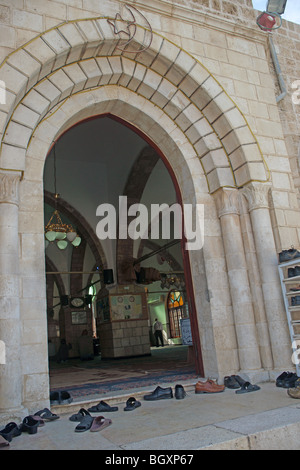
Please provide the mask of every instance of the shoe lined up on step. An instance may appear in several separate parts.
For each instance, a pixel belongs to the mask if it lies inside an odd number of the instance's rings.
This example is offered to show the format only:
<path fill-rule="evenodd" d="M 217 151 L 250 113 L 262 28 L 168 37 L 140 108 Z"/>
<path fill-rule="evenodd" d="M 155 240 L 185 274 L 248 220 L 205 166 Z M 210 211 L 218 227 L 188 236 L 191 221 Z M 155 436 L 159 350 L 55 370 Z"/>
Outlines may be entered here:
<path fill-rule="evenodd" d="M 225 390 L 225 386 L 223 385 L 219 385 L 214 381 L 210 379 L 209 378 L 206 382 L 198 381 L 195 386 L 195 392 L 196 394 L 209 393 L 219 393 L 224 391 Z"/>
<path fill-rule="evenodd" d="M 277 377 L 276 382 L 276 386 L 279 387 L 287 389 L 296 387 L 295 386 L 295 384 L 298 379 L 298 377 L 295 373 L 287 371 L 285 371 Z"/>
<path fill-rule="evenodd" d="M 173 392 L 171 387 L 163 388 L 159 386 L 157 386 L 155 390 L 149 394 L 148 394 L 144 396 L 144 400 L 149 401 L 153 401 L 163 399 L 170 399 L 174 397 Z M 181 399 L 185 398 L 186 394 L 186 393 L 183 386 L 179 384 L 178 383 L 175 387 L 175 398 L 177 399 Z"/>

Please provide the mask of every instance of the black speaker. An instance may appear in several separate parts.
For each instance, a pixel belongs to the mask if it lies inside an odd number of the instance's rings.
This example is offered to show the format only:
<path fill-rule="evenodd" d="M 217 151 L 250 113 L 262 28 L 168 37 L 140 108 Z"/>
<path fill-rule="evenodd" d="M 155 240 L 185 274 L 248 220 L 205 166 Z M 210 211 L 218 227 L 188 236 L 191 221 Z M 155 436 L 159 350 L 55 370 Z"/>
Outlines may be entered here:
<path fill-rule="evenodd" d="M 104 284 L 112 284 L 114 283 L 113 270 L 111 269 L 105 269 L 103 270 Z"/>
<path fill-rule="evenodd" d="M 68 296 L 66 295 L 62 295 L 60 298 L 60 302 L 62 306 L 67 306 L 69 302 Z"/>

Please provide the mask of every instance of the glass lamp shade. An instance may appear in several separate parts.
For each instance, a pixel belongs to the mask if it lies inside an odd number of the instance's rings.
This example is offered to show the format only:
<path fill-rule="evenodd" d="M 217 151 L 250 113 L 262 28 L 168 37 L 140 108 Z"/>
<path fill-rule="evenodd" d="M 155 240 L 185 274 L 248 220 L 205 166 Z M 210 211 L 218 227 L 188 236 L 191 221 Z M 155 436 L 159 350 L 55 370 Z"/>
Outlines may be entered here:
<path fill-rule="evenodd" d="M 77 235 L 77 233 L 75 232 L 69 231 L 71 232 L 67 232 L 66 236 L 68 240 L 68 241 L 72 242 L 76 239 Z"/>
<path fill-rule="evenodd" d="M 61 250 L 63 250 L 67 248 L 68 244 L 69 243 L 65 240 L 58 240 L 57 243 L 58 248 Z"/>
<path fill-rule="evenodd" d="M 45 236 L 47 240 L 51 242 L 55 240 L 56 238 L 56 232 L 52 231 L 47 231 L 49 232 L 46 232 Z"/>
<path fill-rule="evenodd" d="M 79 246 L 81 242 L 81 238 L 78 236 L 77 236 L 72 243 L 73 246 L 77 247 Z"/>
<path fill-rule="evenodd" d="M 66 233 L 64 232 L 56 232 L 56 240 L 62 240 L 66 238 Z"/>

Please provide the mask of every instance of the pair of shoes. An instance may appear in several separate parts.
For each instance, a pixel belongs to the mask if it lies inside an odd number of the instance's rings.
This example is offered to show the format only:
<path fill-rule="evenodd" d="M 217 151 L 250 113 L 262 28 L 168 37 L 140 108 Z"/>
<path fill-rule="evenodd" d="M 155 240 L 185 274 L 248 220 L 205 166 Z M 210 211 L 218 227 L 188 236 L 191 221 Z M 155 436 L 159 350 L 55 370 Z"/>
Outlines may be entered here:
<path fill-rule="evenodd" d="M 144 396 L 144 400 L 149 401 L 153 401 L 163 399 L 168 399 L 173 398 L 173 394 L 172 389 L 171 387 L 163 388 L 159 386 L 153 391 L 153 392 Z"/>
<path fill-rule="evenodd" d="M 296 381 L 298 380 L 298 376 L 294 373 L 286 371 L 277 377 L 276 382 L 276 386 L 279 387 L 288 389 L 290 388 L 294 388 L 295 386 Z"/>
<path fill-rule="evenodd" d="M 21 435 L 22 432 L 19 426 L 14 422 L 10 422 L 1 430 L 0 431 L 0 436 L 2 436 L 7 442 L 11 442 L 13 437 L 15 437 Z"/>
<path fill-rule="evenodd" d="M 98 404 L 89 408 L 88 409 L 89 412 L 111 412 L 118 411 L 118 407 L 116 406 L 113 407 L 103 401 L 100 401 Z"/>
<path fill-rule="evenodd" d="M 297 277 L 295 276 L 300 276 L 300 266 L 296 266 L 292 268 L 288 268 L 288 278 Z"/>
<path fill-rule="evenodd" d="M 295 306 L 300 305 L 300 296 L 298 295 L 291 298 L 291 306 Z"/>
<path fill-rule="evenodd" d="M 230 375 L 232 376 L 225 376 L 224 379 L 224 384 L 226 388 L 233 389 L 239 389 L 241 386 L 239 382 L 238 381 L 238 376 L 234 375 Z"/>
<path fill-rule="evenodd" d="M 245 380 L 241 377 L 237 375 L 233 375 L 231 376 L 226 376 L 224 379 L 224 385 L 228 388 L 232 389 L 236 389 L 236 394 L 242 394 L 260 390 L 260 387 L 257 385 L 253 385 L 248 381 Z"/>
<path fill-rule="evenodd" d="M 81 408 L 78 412 L 78 413 L 72 415 L 69 419 L 70 421 L 79 423 L 75 428 L 75 432 L 84 432 L 88 430 L 92 427 L 93 422 L 95 418 L 92 417 L 88 411 L 83 408 Z"/>
<path fill-rule="evenodd" d="M 73 399 L 69 393 L 70 392 L 64 391 L 56 391 L 50 393 L 50 403 L 53 405 L 70 404 L 73 400 Z"/>
<path fill-rule="evenodd" d="M 224 391 L 225 390 L 225 386 L 223 385 L 219 385 L 214 381 L 210 379 L 209 378 L 206 382 L 198 381 L 195 386 L 195 392 L 196 394 L 209 393 L 209 394 L 214 393 L 219 393 Z"/>
<path fill-rule="evenodd" d="M 135 397 L 130 397 L 126 402 L 126 407 L 125 405 L 124 411 L 131 411 L 141 406 L 141 403 L 134 398 Z"/>
<path fill-rule="evenodd" d="M 296 258 L 300 257 L 300 252 L 293 247 L 292 247 L 288 250 L 284 250 L 280 253 L 279 254 L 279 263 L 284 263 L 282 262 L 290 261 Z"/>

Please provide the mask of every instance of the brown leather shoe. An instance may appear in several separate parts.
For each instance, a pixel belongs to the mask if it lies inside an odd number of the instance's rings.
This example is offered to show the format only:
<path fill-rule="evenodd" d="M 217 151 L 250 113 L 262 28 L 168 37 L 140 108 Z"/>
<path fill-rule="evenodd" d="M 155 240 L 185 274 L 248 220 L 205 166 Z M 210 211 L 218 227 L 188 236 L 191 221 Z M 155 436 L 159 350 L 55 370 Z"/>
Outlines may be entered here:
<path fill-rule="evenodd" d="M 224 391 L 225 387 L 224 385 L 218 385 L 217 383 L 210 379 L 209 379 L 205 382 L 198 381 L 195 386 L 195 392 L 196 394 L 205 393 L 219 393 Z"/>

